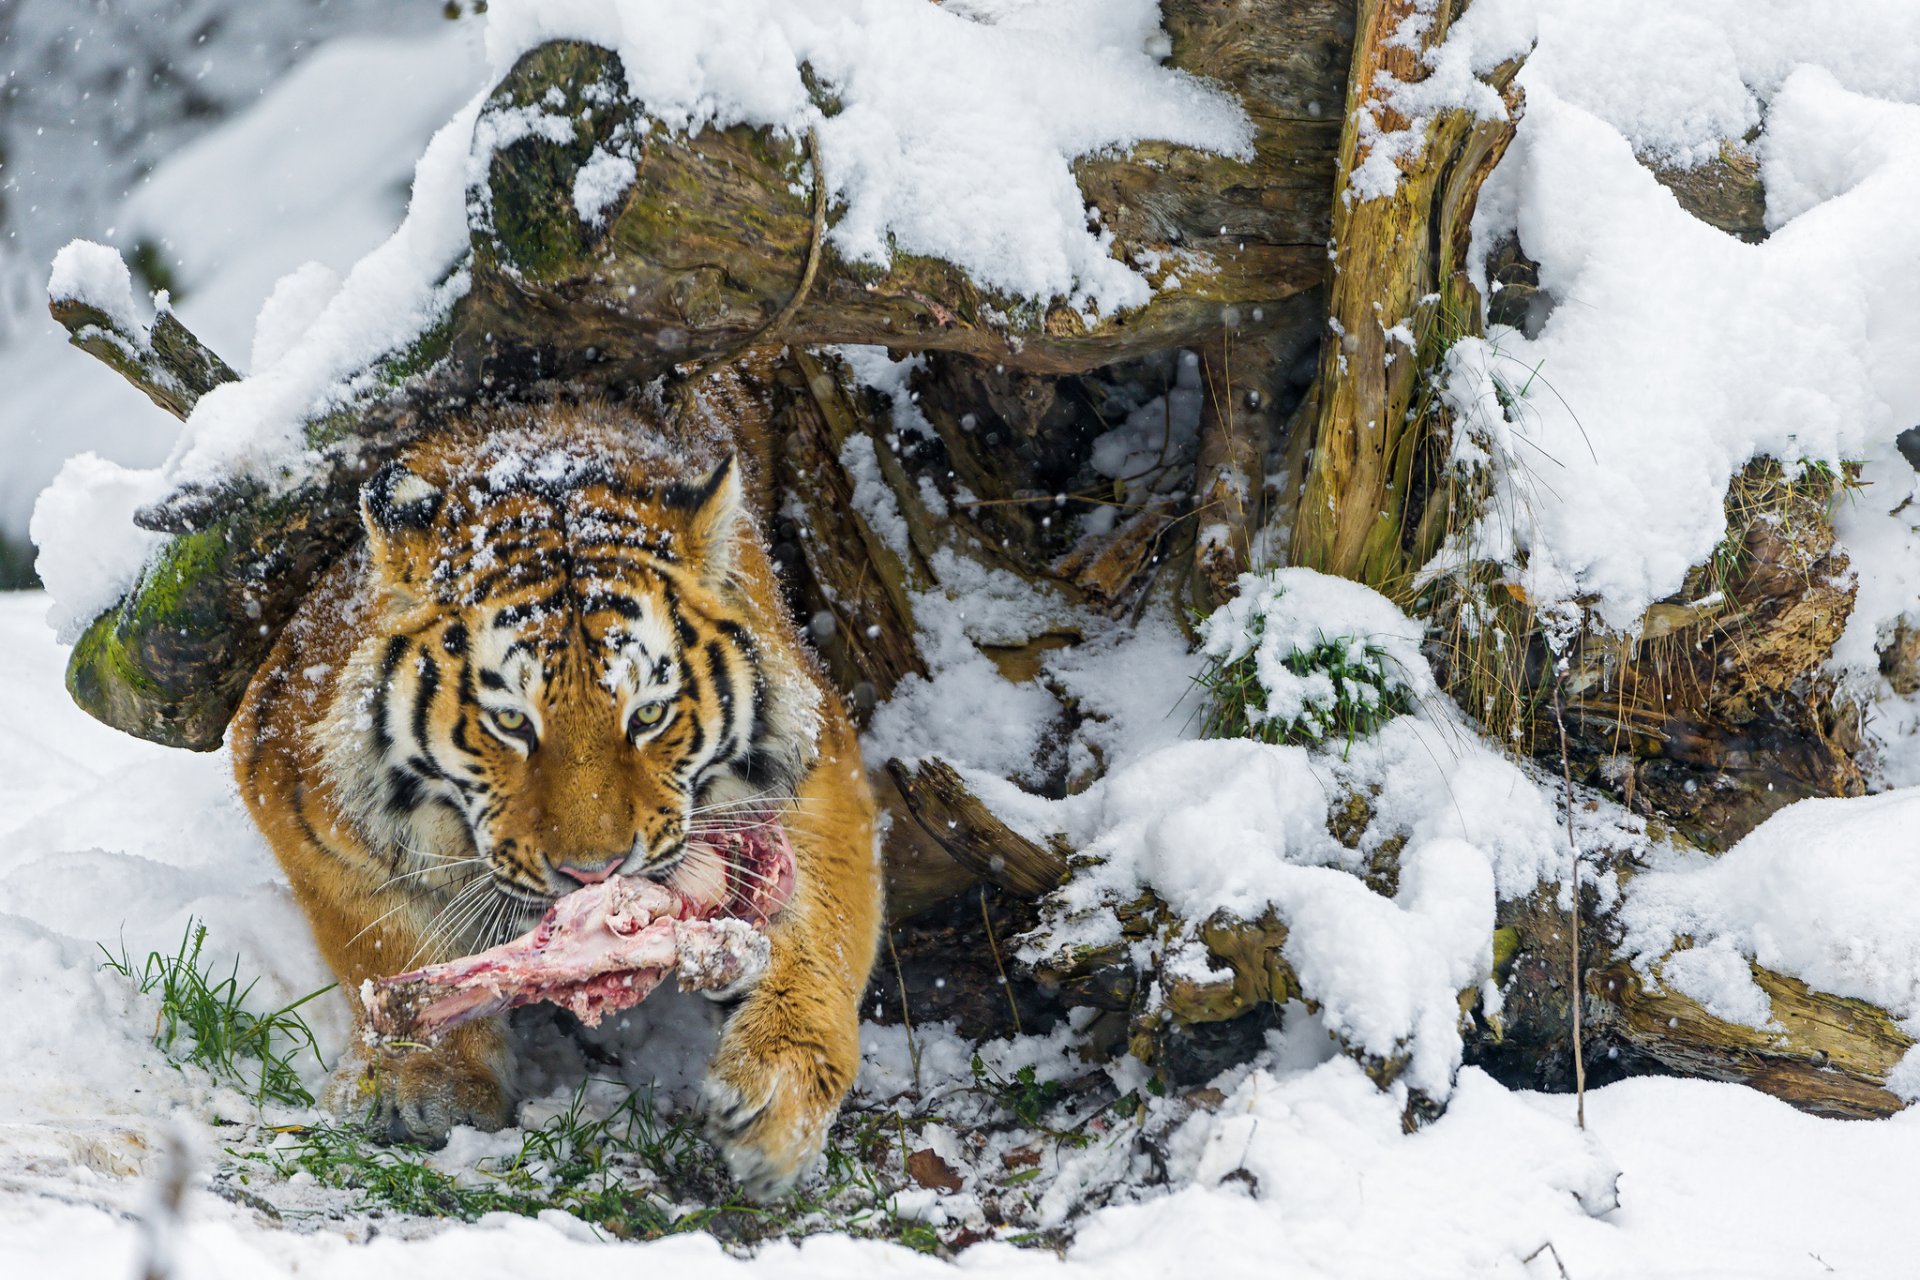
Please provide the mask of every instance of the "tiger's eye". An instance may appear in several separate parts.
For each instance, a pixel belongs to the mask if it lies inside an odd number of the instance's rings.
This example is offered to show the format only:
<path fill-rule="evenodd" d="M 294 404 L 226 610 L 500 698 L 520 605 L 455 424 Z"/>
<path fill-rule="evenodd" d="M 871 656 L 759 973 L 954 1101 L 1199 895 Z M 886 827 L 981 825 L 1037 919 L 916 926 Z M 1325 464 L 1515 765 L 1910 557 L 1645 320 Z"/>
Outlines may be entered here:
<path fill-rule="evenodd" d="M 497 725 L 508 732 L 519 732 L 527 726 L 529 718 L 523 713 L 516 710 L 505 710 L 494 713 L 494 719 Z"/>
<path fill-rule="evenodd" d="M 635 732 L 658 725 L 664 717 L 666 708 L 663 702 L 651 702 L 636 708 L 630 718 L 630 732 Z"/>

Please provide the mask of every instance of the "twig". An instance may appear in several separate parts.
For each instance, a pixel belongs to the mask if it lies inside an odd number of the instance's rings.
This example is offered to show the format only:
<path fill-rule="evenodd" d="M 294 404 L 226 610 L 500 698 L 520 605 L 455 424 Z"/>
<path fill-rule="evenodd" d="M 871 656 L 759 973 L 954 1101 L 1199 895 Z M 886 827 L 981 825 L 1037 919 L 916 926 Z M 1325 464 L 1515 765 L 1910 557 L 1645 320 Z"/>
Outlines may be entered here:
<path fill-rule="evenodd" d="M 808 254 L 800 284 L 786 305 L 770 322 L 759 331 L 748 345 L 760 345 L 778 333 L 794 317 L 809 295 L 818 271 L 824 243 L 827 201 L 827 192 L 817 127 L 809 126 L 806 138 L 808 158 L 813 175 L 812 216 Z"/>
<path fill-rule="evenodd" d="M 1548 1254 L 1552 1259 L 1559 1273 L 1563 1280 L 1570 1280 L 1570 1276 L 1553 1243 L 1549 1240 L 1522 1260 L 1523 1266 L 1529 1265 L 1543 1253 Z"/>
<path fill-rule="evenodd" d="M 1582 1003 L 1580 936 L 1580 857 L 1574 833 L 1574 797 L 1567 735 L 1562 711 L 1561 690 L 1565 677 L 1564 672 L 1554 685 L 1553 703 L 1561 750 L 1566 809 L 1566 826 L 1571 857 L 1571 909 L 1570 913 L 1572 1040 L 1575 1073 L 1577 1123 L 1584 1130 L 1584 1096 L 1585 1078 L 1582 1036 Z"/>
<path fill-rule="evenodd" d="M 238 380 L 239 375 L 163 307 L 146 330 L 131 332 L 106 313 L 80 300 L 62 297 L 49 301 L 50 315 L 69 332 L 69 343 L 102 361 L 142 392 L 159 408 L 184 421 L 201 396 L 219 385 Z"/>
<path fill-rule="evenodd" d="M 806 137 L 807 153 L 813 176 L 810 235 L 807 256 L 801 279 L 794 293 L 780 311 L 742 343 L 695 366 L 685 375 L 689 384 L 740 352 L 771 344 L 798 312 L 810 294 L 821 261 L 826 230 L 827 193 L 817 128 L 809 126 Z"/>
<path fill-rule="evenodd" d="M 1012 986 L 999 953 L 987 904 L 987 886 L 983 884 L 980 888 L 980 903 L 987 940 L 1009 1003 L 1015 1035 L 1023 1034 L 1017 1003 Z"/>
<path fill-rule="evenodd" d="M 900 994 L 902 1021 L 906 1031 L 910 1059 L 913 1069 L 916 1095 L 923 1089 L 921 1077 L 921 1059 L 911 1020 L 904 974 L 892 935 L 892 930 L 888 927 L 886 934 L 888 949 L 894 965 Z"/>

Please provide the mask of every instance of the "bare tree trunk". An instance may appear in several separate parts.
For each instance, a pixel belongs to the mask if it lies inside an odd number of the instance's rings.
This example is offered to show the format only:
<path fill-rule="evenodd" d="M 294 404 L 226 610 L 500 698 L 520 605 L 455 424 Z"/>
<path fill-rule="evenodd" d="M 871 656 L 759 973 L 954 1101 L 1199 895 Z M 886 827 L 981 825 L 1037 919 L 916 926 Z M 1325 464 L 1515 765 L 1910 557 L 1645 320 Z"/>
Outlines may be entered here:
<path fill-rule="evenodd" d="M 1466 4 L 1442 4 L 1411 43 L 1394 38 L 1419 7 L 1411 0 L 1363 0 L 1348 90 L 1333 223 L 1330 339 L 1323 345 L 1313 449 L 1291 542 L 1293 562 L 1388 589 L 1399 589 L 1434 549 L 1420 534 L 1415 482 L 1422 445 L 1445 426 L 1438 413 L 1414 414 L 1435 344 L 1481 331 L 1479 299 L 1464 270 L 1471 218 L 1481 186 L 1511 141 L 1521 105 L 1515 60 L 1488 76 L 1507 108 L 1505 119 L 1477 119 L 1465 109 L 1442 110 L 1422 125 L 1405 119 L 1388 104 L 1386 84 L 1418 82 L 1428 74 L 1421 56 L 1439 45 Z M 1368 194 L 1355 186 L 1355 173 L 1387 140 L 1362 128 L 1366 120 L 1388 135 L 1413 129 L 1414 145 L 1395 160 L 1397 184 L 1390 194 Z"/>

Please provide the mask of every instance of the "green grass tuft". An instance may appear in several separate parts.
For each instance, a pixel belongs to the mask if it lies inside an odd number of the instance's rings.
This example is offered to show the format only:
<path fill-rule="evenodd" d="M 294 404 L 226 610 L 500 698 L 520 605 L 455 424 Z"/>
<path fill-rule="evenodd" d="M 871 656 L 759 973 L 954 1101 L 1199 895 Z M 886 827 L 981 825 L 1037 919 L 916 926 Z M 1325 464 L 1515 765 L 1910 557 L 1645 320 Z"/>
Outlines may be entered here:
<path fill-rule="evenodd" d="M 1342 740 L 1350 747 L 1354 740 L 1372 735 L 1391 719 L 1413 708 L 1403 681 L 1395 674 L 1393 661 L 1382 648 L 1344 636 L 1332 636 L 1308 649 L 1294 649 L 1284 663 L 1297 677 L 1325 673 L 1332 686 L 1331 702 L 1309 702 L 1295 719 L 1267 714 L 1267 691 L 1259 679 L 1256 663 L 1257 643 L 1237 660 L 1212 660 L 1195 678 L 1206 696 L 1201 733 L 1208 738 L 1246 737 L 1277 745 L 1309 745 Z M 1255 614 L 1250 623 L 1256 641 L 1264 626 L 1264 618 Z"/>
<path fill-rule="evenodd" d="M 191 919 L 177 951 L 170 955 L 154 950 L 138 970 L 123 947 L 117 958 L 102 945 L 103 966 L 134 982 L 142 995 L 158 993 L 161 1003 L 153 1041 L 176 1067 L 191 1065 L 204 1069 L 218 1081 L 251 1090 L 257 1107 L 269 1101 L 291 1106 L 311 1106 L 314 1100 L 292 1063 L 306 1051 L 321 1061 L 313 1033 L 297 1010 L 334 987 L 328 986 L 263 1015 L 243 1007 L 258 981 L 239 984 L 237 960 L 226 978 L 216 978 L 201 957 L 208 929 Z"/>

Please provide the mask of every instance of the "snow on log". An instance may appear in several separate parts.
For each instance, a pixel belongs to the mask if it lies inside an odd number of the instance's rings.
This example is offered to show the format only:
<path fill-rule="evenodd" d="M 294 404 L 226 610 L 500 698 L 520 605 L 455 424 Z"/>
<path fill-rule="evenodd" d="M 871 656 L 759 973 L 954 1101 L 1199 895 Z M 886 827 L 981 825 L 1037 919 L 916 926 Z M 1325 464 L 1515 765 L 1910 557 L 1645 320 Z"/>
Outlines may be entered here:
<path fill-rule="evenodd" d="M 180 323 L 160 295 L 152 321 L 143 321 L 133 301 L 130 273 L 117 251 L 78 239 L 64 247 L 56 257 L 48 285 L 49 307 L 54 319 L 68 331 L 70 343 L 108 364 L 173 417 L 185 419 L 203 394 L 215 387 L 238 379 L 239 375 Z"/>
<path fill-rule="evenodd" d="M 676 133 L 628 97 L 628 72 L 612 49 L 573 41 L 546 42 L 522 55 L 478 113 L 474 136 L 481 180 L 466 195 L 469 249 L 435 293 L 453 300 L 413 338 L 310 391 L 326 409 L 298 428 L 306 452 L 268 476 L 199 477 L 142 519 L 175 534 L 120 605 L 95 620 L 74 652 L 68 686 L 88 712 L 132 734 L 191 749 L 214 748 L 248 678 L 317 571 L 357 535 L 351 488 L 432 412 L 478 396 L 535 395 L 559 381 L 577 389 L 629 387 L 678 369 L 709 368 L 760 342 L 863 343 L 967 353 L 1027 372 L 1060 373 L 1188 344 L 1220 331 L 1311 325 L 1304 309 L 1285 304 L 1323 281 L 1337 122 L 1332 116 L 1346 64 L 1345 10 L 1328 0 L 1254 0 L 1225 12 L 1204 0 L 1173 0 L 1163 9 L 1172 69 L 1236 95 L 1251 127 L 1217 151 L 1153 141 L 1074 162 L 1087 216 L 1110 237 L 1108 263 L 1148 286 L 1139 306 L 1103 305 L 1096 296 L 1031 298 L 983 285 L 946 259 L 897 251 L 884 266 L 836 250 L 838 225 L 817 225 L 815 188 L 840 176 L 818 172 L 802 137 L 746 124 Z M 816 83 L 808 110 L 828 118 L 840 104 Z M 416 206 L 438 198 L 416 183 Z M 147 390 L 136 368 L 114 365 Z"/>

